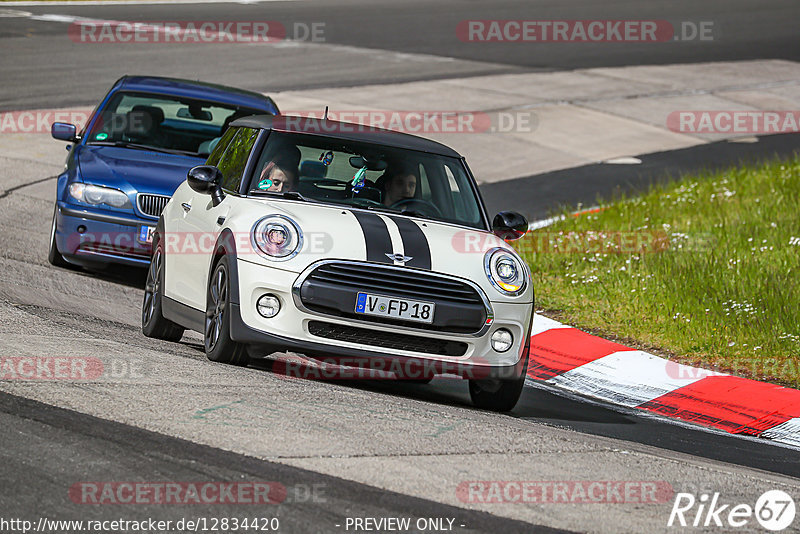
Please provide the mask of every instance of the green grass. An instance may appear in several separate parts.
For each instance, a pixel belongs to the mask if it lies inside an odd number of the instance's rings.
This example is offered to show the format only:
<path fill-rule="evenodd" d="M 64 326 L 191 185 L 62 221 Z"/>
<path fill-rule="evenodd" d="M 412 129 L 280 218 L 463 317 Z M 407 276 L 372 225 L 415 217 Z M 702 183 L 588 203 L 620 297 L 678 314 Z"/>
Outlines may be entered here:
<path fill-rule="evenodd" d="M 532 232 L 514 245 L 531 266 L 539 310 L 551 317 L 600 335 L 686 363 L 800 388 L 800 164 L 799 159 L 688 177 L 665 186 L 656 186 L 639 198 L 623 198 L 603 204 L 600 212 L 567 218 L 549 227 Z"/>

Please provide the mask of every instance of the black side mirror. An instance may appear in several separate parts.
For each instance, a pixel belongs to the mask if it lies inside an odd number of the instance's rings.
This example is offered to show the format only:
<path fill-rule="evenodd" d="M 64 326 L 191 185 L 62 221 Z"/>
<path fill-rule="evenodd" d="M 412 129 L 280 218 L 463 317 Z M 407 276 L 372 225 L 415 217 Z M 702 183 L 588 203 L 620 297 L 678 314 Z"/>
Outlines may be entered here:
<path fill-rule="evenodd" d="M 510 211 L 499 212 L 494 218 L 492 225 L 492 232 L 503 240 L 515 240 L 524 236 L 528 230 L 528 221 L 524 216 L 518 213 Z"/>
<path fill-rule="evenodd" d="M 202 194 L 209 194 L 212 198 L 213 205 L 216 206 L 224 200 L 224 194 L 220 188 L 220 184 L 222 180 L 222 173 L 217 167 L 208 165 L 200 165 L 190 169 L 187 174 L 187 181 L 190 187 L 195 191 Z"/>
<path fill-rule="evenodd" d="M 51 126 L 51 136 L 55 139 L 71 142 L 77 141 L 77 133 L 76 126 L 72 124 L 59 122 L 54 122 Z"/>

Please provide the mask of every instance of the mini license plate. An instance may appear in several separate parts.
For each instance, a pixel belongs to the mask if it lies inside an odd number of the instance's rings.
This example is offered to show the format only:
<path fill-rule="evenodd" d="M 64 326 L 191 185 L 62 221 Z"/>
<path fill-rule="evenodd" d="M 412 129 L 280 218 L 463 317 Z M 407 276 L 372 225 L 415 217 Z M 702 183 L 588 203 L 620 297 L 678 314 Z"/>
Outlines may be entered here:
<path fill-rule="evenodd" d="M 429 324 L 433 322 L 435 304 L 430 302 L 418 301 L 359 292 L 356 299 L 355 313 L 369 315 L 393 318 L 425 323 Z"/>
<path fill-rule="evenodd" d="M 139 229 L 138 241 L 141 243 L 152 243 L 153 239 L 153 234 L 156 227 L 148 226 L 140 226 Z"/>

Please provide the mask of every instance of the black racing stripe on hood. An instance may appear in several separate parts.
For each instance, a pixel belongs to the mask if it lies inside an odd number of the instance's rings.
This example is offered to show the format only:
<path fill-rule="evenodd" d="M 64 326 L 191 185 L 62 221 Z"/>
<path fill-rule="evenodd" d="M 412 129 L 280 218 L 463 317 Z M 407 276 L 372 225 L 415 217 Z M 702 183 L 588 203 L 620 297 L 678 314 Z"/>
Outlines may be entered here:
<path fill-rule="evenodd" d="M 413 258 L 404 264 L 407 266 L 430 270 L 432 268 L 430 247 L 427 239 L 421 229 L 416 223 L 409 219 L 402 217 L 389 216 L 392 221 L 397 225 L 403 242 L 404 255 Z"/>
<path fill-rule="evenodd" d="M 393 248 L 390 235 L 386 224 L 382 218 L 374 214 L 352 211 L 351 213 L 355 216 L 362 229 L 366 245 L 366 260 L 371 262 L 394 263 L 386 254 L 393 254 Z"/>

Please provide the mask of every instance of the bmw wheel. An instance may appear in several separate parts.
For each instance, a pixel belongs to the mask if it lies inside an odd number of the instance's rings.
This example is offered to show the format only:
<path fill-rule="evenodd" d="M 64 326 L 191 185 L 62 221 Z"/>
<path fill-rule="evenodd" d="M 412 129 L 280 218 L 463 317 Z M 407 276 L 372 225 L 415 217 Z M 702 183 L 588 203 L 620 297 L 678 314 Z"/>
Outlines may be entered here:
<path fill-rule="evenodd" d="M 57 211 L 57 207 L 54 213 L 51 227 L 50 238 L 50 242 L 48 256 L 48 260 L 51 265 L 64 268 L 75 268 L 71 264 L 66 261 L 58 250 L 56 240 L 57 221 L 56 217 Z"/>

